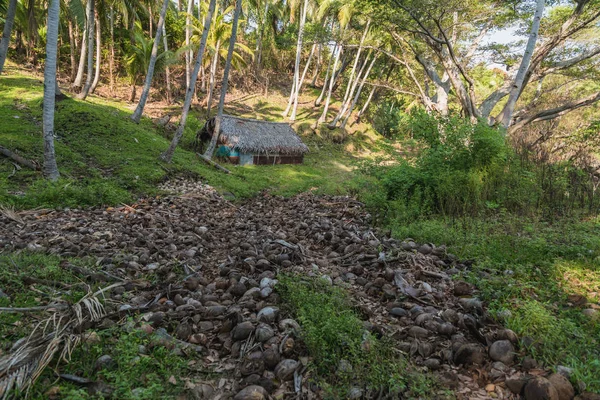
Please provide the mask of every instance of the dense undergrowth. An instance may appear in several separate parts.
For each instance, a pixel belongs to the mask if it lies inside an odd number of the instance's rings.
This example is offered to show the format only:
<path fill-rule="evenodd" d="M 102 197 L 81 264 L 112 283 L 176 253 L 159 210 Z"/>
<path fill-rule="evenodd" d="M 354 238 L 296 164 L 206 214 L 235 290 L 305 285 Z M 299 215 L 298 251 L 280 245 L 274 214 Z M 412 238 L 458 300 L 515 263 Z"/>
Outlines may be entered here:
<path fill-rule="evenodd" d="M 583 383 L 588 390 L 600 391 L 600 321 L 598 317 L 584 315 L 581 309 L 590 307 L 573 304 L 572 299 L 582 296 L 597 308 L 600 297 L 600 227 L 597 215 L 599 200 L 594 191 L 591 177 L 570 164 L 537 165 L 518 155 L 506 142 L 501 132 L 482 123 L 472 125 L 457 117 L 440 120 L 420 112 L 405 117 L 405 124 L 398 128 L 398 139 L 415 152 L 392 166 L 374 162 L 364 163 L 362 171 L 376 181 L 367 181 L 357 191 L 378 217 L 379 222 L 400 239 L 410 237 L 418 241 L 445 244 L 461 258 L 476 261 L 464 276 L 478 286 L 491 311 L 520 335 L 534 340 L 528 352 L 550 369 L 562 364 L 574 368 L 573 381 Z"/>

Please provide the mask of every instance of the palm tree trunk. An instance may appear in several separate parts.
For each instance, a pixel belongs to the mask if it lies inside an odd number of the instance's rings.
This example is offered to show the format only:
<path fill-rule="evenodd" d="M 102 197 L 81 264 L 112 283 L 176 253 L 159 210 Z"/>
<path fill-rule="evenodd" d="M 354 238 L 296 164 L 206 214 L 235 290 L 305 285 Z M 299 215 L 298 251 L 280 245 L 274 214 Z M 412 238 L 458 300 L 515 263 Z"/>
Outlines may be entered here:
<path fill-rule="evenodd" d="M 537 41 L 539 29 L 545 6 L 545 0 L 536 0 L 536 9 L 531 29 L 523 58 L 511 89 L 508 100 L 502 111 L 496 119 L 499 121 L 504 128 L 508 128 L 511 122 L 517 101 L 520 96 L 523 84 Z"/>
<path fill-rule="evenodd" d="M 94 77 L 90 90 L 93 94 L 99 82 L 100 75 L 101 69 L 101 32 L 100 17 L 96 11 L 96 65 Z"/>
<path fill-rule="evenodd" d="M 54 120 L 56 77 L 57 53 L 58 32 L 60 8 L 60 0 L 51 0 L 48 11 L 46 53 L 46 59 L 44 73 L 43 123 L 44 151 L 44 166 L 43 168 L 45 176 L 52 181 L 56 181 L 60 177 L 56 161 L 54 145 Z"/>
<path fill-rule="evenodd" d="M 359 98 L 366 81 L 377 59 L 377 54 L 376 54 L 370 64 L 367 70 L 364 75 L 360 84 L 348 109 L 346 116 L 343 121 L 340 127 L 341 129 L 345 129 L 345 127 Z M 360 78 L 360 74 L 357 78 L 358 79 Z"/>
<path fill-rule="evenodd" d="M 3 68 L 7 55 L 9 43 L 10 38 L 15 15 L 16 13 L 17 0 L 10 0 L 8 7 L 7 15 L 5 21 L 2 38 L 0 44 L 0 75 L 2 72 Z"/>
<path fill-rule="evenodd" d="M 75 58 L 76 50 L 75 41 L 73 29 L 73 24 L 71 18 L 68 18 L 68 31 L 69 37 L 70 53 L 71 75 L 71 81 L 75 81 L 74 80 L 76 76 L 76 56 Z"/>
<path fill-rule="evenodd" d="M 297 113 L 297 110 L 300 92 L 311 62 L 316 46 L 316 42 L 312 47 L 304 70 L 297 86 L 295 90 L 294 102 L 291 116 L 290 117 L 290 121 L 295 121 Z"/>
<path fill-rule="evenodd" d="M 82 83 L 83 75 L 85 67 L 85 63 L 87 55 L 87 49 L 88 37 L 87 33 L 88 31 L 87 22 L 82 35 L 82 40 L 80 56 L 78 68 L 76 77 L 72 85 L 73 88 L 77 88 L 81 87 Z"/>
<path fill-rule="evenodd" d="M 206 113 L 207 119 L 210 115 L 212 106 L 214 90 L 215 86 L 215 78 L 218 65 L 219 54 L 220 48 L 220 41 L 218 38 L 215 48 L 215 53 L 214 53 L 210 68 L 209 85 L 207 100 L 207 106 Z"/>
<path fill-rule="evenodd" d="M 269 7 L 270 5 L 269 0 L 265 0 L 265 9 L 263 17 L 262 22 L 259 26 L 259 35 L 257 39 L 255 54 L 256 54 L 255 59 L 255 69 L 257 73 L 260 72 L 262 65 L 263 40 L 264 36 L 264 32 L 268 15 Z"/>
<path fill-rule="evenodd" d="M 152 37 L 153 35 L 153 19 L 152 4 L 150 1 L 148 5 L 149 19 L 149 37 Z"/>
<path fill-rule="evenodd" d="M 112 94 L 114 90 L 115 79 L 114 81 L 114 63 L 115 59 L 114 40 L 114 7 L 112 4 L 110 7 L 110 35 L 111 39 L 110 44 L 110 58 L 109 62 L 110 84 L 110 90 Z"/>
<path fill-rule="evenodd" d="M 88 24 L 87 31 L 88 46 L 87 59 L 87 72 L 86 81 L 81 93 L 78 97 L 79 99 L 84 100 L 87 96 L 91 87 L 93 75 L 94 67 L 93 61 L 94 55 L 94 39 L 95 29 L 94 27 L 95 23 L 94 8 L 94 4 L 95 0 L 88 0 L 86 7 L 86 12 Z"/>
<path fill-rule="evenodd" d="M 357 88 L 365 68 L 367 67 L 369 58 L 371 53 L 369 52 L 362 65 L 358 74 L 355 79 L 352 80 L 351 86 L 349 92 L 347 89 L 347 94 L 348 96 L 345 101 L 343 101 L 338 113 L 332 122 L 327 126 L 331 129 L 334 129 L 339 121 L 345 114 L 349 107 L 352 100 L 354 94 Z"/>
<path fill-rule="evenodd" d="M 186 92 L 191 84 L 191 64 L 193 56 L 193 51 L 189 50 L 190 46 L 191 30 L 191 17 L 193 10 L 193 0 L 188 0 L 186 20 L 185 39 L 185 43 L 187 48 L 188 48 L 185 52 L 186 81 Z"/>
<path fill-rule="evenodd" d="M 162 30 L 168 5 L 170 0 L 165 0 L 162 7 L 155 38 L 153 45 L 145 82 L 140 98 L 140 100 L 131 118 L 134 122 L 139 123 L 148 97 L 151 85 L 158 52 L 158 47 L 163 29 Z"/>
<path fill-rule="evenodd" d="M 195 85 L 188 87 L 186 92 L 186 96 L 185 100 L 179 125 L 170 145 L 168 149 L 159 157 L 166 162 L 170 163 L 174 154 L 174 152 L 184 132 L 188 114 L 192 102 Z M 201 40 L 200 47 L 197 53 L 194 69 L 192 75 L 193 81 L 196 81 L 202 64 L 203 56 L 205 51 L 207 39 L 215 8 L 216 0 L 210 0 L 208 12 L 206 16 Z"/>
<path fill-rule="evenodd" d="M 373 86 L 363 106 L 356 116 L 355 123 L 360 121 L 360 120 L 362 116 L 366 111 L 376 91 L 377 87 Z"/>
<path fill-rule="evenodd" d="M 322 115 L 320 117 L 317 122 L 317 127 L 321 123 L 325 122 L 330 102 L 332 92 L 336 77 L 335 71 L 336 71 L 339 60 L 340 55 L 342 48 L 341 44 L 337 44 L 337 50 L 331 76 L 330 82 L 328 86 L 328 90 L 325 104 Z"/>
<path fill-rule="evenodd" d="M 217 115 L 216 118 L 214 131 L 209 145 L 204 155 L 204 157 L 210 160 L 213 154 L 220 135 L 220 131 L 221 119 L 223 115 L 225 99 L 227 91 L 229 74 L 231 67 L 231 63 L 237 38 L 238 23 L 241 10 L 242 0 L 236 0 L 236 6 L 232 24 L 232 29 L 228 51 L 221 88 L 221 92 Z"/>
<path fill-rule="evenodd" d="M 321 103 L 324 97 L 328 87 L 329 83 L 330 72 L 332 68 L 332 61 L 334 60 L 335 56 L 334 57 L 333 53 L 329 59 L 327 67 L 326 74 L 321 92 L 319 96 L 315 101 L 314 106 L 316 107 L 320 106 Z"/>
<path fill-rule="evenodd" d="M 316 87 L 316 82 L 322 63 L 322 43 L 319 43 L 317 53 L 317 63 L 314 70 L 310 86 L 312 87 Z"/>
<path fill-rule="evenodd" d="M 295 90 L 299 87 L 300 75 L 300 65 L 302 50 L 302 46 L 305 22 L 306 20 L 308 4 L 308 0 L 304 0 L 303 7 L 301 11 L 301 17 L 299 25 L 298 34 L 296 54 L 294 72 L 294 79 L 289 100 L 288 105 L 286 109 L 283 114 L 284 118 L 288 115 L 295 97 L 297 90 Z"/>
<path fill-rule="evenodd" d="M 171 92 L 170 73 L 170 69 L 168 65 L 166 67 L 166 83 L 167 91 L 166 96 L 167 100 L 167 104 L 171 104 Z M 168 50 L 168 41 L 166 31 L 166 24 L 163 24 L 163 44 L 165 52 L 169 51 Z"/>

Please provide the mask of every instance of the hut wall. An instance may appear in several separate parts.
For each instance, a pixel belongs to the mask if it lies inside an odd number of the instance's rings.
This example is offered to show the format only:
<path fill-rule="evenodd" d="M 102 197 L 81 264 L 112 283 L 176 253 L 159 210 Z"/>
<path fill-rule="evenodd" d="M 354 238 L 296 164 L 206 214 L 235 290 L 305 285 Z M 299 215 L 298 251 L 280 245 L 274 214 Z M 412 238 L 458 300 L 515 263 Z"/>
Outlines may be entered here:
<path fill-rule="evenodd" d="M 242 165 L 250 165 L 254 164 L 254 155 L 249 153 L 240 153 L 239 160 L 239 164 Z"/>
<path fill-rule="evenodd" d="M 262 165 L 285 164 L 302 164 L 303 162 L 304 155 L 300 154 L 301 155 L 254 155 L 253 163 L 257 165 Z"/>

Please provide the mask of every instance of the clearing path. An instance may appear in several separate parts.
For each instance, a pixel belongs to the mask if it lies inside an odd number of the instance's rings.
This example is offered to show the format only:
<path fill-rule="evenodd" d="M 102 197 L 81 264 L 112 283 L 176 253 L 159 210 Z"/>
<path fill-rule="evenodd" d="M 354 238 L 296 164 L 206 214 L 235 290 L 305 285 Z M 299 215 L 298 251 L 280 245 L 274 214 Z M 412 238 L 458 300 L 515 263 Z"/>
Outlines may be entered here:
<path fill-rule="evenodd" d="M 25 250 L 50 253 L 66 257 L 93 257 L 100 272 L 88 278 L 129 282 L 111 293 L 106 305 L 109 314 L 117 320 L 127 311 L 139 313 L 149 332 L 156 330 L 186 350 L 201 354 L 204 368 L 226 374 L 216 385 L 189 383 L 204 398 L 227 398 L 252 385 L 234 398 L 267 398 L 268 394 L 292 399 L 300 391 L 303 398 L 319 398 L 318 389 L 302 379 L 304 348 L 293 341 L 297 326 L 296 322 L 279 315 L 279 295 L 272 289 L 279 272 L 321 277 L 348 290 L 367 330 L 392 339 L 417 367 L 435 372 L 444 386 L 455 392 L 457 398 L 517 398 L 525 389 L 530 392 L 528 399 L 554 398 L 554 390 L 574 391 L 567 380 L 556 374 L 550 377 L 553 385 L 539 376 L 547 374 L 530 359 L 529 375 L 517 361 L 525 354 L 516 335 L 490 319 L 474 288 L 466 282 L 451 278 L 468 268 L 443 247 L 385 238 L 369 225 L 370 216 L 359 202 L 347 197 L 329 197 L 304 194 L 291 198 L 260 196 L 238 204 L 230 203 L 205 184 L 175 179 L 162 187 L 177 194 L 168 197 L 142 200 L 135 205 L 104 209 L 78 210 L 42 210 L 0 215 L 0 252 Z M 139 284 L 150 274 L 159 277 L 159 284 L 147 285 Z M 360 395 L 370 398 L 370 393 L 358 387 Z"/>

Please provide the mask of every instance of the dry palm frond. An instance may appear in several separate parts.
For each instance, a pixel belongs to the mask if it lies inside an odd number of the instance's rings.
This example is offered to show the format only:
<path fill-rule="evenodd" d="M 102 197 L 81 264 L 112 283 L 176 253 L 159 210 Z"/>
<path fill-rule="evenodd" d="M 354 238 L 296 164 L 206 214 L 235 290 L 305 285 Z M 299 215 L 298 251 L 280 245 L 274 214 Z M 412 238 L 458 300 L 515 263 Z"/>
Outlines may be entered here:
<path fill-rule="evenodd" d="M 97 321 L 107 314 L 99 296 L 122 283 L 117 283 L 94 293 L 90 293 L 69 308 L 56 308 L 52 315 L 36 324 L 31 333 L 28 337 L 17 342 L 9 354 L 0 358 L 0 399 L 8 399 L 13 391 L 27 392 L 39 377 L 48 364 L 54 359 L 55 355 L 59 354 L 59 359 L 68 362 L 74 349 L 81 341 L 81 336 L 75 332 L 86 321 Z"/>
<path fill-rule="evenodd" d="M 24 222 L 22 218 L 20 216 L 14 209 L 14 208 L 6 206 L 0 206 L 0 214 L 9 219 L 20 224 L 23 224 Z"/>

